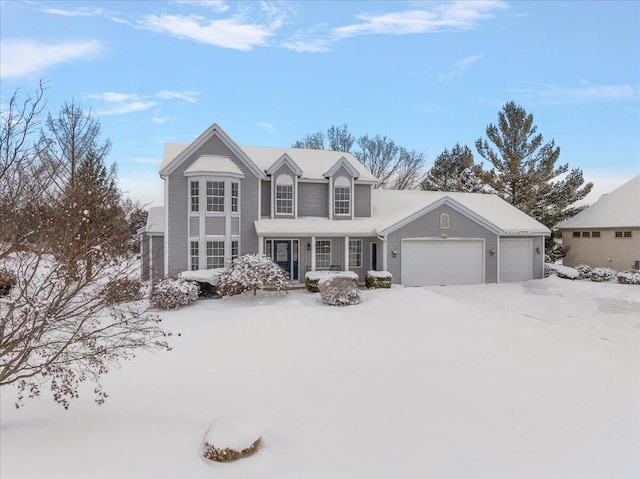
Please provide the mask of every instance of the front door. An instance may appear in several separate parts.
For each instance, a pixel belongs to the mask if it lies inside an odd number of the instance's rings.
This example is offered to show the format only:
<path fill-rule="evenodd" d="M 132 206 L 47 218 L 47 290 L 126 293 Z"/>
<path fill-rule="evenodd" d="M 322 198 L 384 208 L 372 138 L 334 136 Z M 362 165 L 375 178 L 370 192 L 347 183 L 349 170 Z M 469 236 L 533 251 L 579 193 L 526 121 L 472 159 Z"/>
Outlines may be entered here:
<path fill-rule="evenodd" d="M 289 274 L 290 279 L 295 281 L 298 280 L 298 240 L 273 240 L 273 259 L 283 270 Z"/>
<path fill-rule="evenodd" d="M 370 254 L 371 262 L 371 269 L 375 271 L 377 271 L 378 270 L 377 265 L 377 242 L 373 242 L 369 245 L 371 245 L 371 256 Z"/>

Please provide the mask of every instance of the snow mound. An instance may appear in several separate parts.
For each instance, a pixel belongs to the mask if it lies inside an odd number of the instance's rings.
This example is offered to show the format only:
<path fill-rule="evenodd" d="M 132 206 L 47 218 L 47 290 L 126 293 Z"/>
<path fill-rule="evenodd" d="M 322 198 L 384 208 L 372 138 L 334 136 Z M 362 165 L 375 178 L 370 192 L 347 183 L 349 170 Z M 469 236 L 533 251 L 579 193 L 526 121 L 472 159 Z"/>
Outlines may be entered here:
<path fill-rule="evenodd" d="M 550 269 L 555 271 L 558 276 L 562 278 L 574 280 L 579 278 L 580 274 L 578 270 L 559 264 L 555 264 L 545 263 L 545 266 Z"/>
<path fill-rule="evenodd" d="M 251 455 L 260 447 L 261 443 L 262 428 L 252 420 L 245 416 L 228 416 L 219 418 L 212 423 L 205 437 L 204 455 L 208 458 L 220 462 L 227 462 Z"/>
<path fill-rule="evenodd" d="M 336 277 L 340 277 L 352 279 L 359 280 L 358 274 L 352 271 L 336 271 L 322 270 L 320 271 L 310 271 L 305 274 L 305 278 L 314 281 L 318 281 L 326 279 L 330 279 Z"/>
<path fill-rule="evenodd" d="M 193 281 L 211 284 L 213 286 L 217 286 L 221 276 L 225 270 L 225 268 L 218 268 L 214 269 L 209 269 L 190 271 L 184 271 L 179 274 L 179 278 L 188 281 Z"/>

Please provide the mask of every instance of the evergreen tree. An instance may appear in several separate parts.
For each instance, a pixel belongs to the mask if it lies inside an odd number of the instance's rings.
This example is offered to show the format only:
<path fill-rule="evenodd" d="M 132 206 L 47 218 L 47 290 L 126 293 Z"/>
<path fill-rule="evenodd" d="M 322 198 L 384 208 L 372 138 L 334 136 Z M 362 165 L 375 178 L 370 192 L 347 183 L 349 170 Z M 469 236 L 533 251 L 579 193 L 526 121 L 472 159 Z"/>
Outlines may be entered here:
<path fill-rule="evenodd" d="M 481 188 L 481 184 L 474 171 L 473 167 L 474 165 L 473 154 L 467 146 L 461 146 L 458 142 L 450 152 L 447 148 L 440 154 L 436 158 L 433 165 L 427 173 L 420 185 L 421 189 L 426 190 L 441 191 L 464 192 L 478 192 Z"/>
<path fill-rule="evenodd" d="M 480 173 L 481 180 L 501 197 L 551 229 L 559 222 L 574 215 L 583 208 L 570 206 L 585 197 L 592 189 L 592 183 L 585 184 L 581 169 L 569 169 L 568 164 L 555 166 L 560 154 L 560 148 L 555 146 L 554 140 L 544 144 L 542 134 L 538 134 L 532 114 L 528 114 L 522 107 L 511 101 L 506 104 L 498 114 L 498 125 L 489 124 L 486 129 L 486 135 L 489 141 L 480 138 L 475 142 L 478 153 L 486 160 L 490 162 L 491 169 Z"/>

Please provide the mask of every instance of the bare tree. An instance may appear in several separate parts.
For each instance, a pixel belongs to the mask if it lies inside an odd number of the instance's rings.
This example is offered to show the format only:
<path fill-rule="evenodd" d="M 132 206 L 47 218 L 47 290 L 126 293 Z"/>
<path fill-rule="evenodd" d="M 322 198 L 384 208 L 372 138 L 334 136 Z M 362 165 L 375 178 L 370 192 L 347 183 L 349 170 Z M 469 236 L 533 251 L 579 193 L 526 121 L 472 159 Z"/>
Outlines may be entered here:
<path fill-rule="evenodd" d="M 42 83 L 36 94 L 21 101 L 16 91 L 1 114 L 0 156 L 0 272 L 5 271 L 16 281 L 1 289 L 0 308 L 0 386 L 12 384 L 19 388 L 18 407 L 26 397 L 39 396 L 44 385 L 50 390 L 55 401 L 68 408 L 70 399 L 78 397 L 80 383 L 87 381 L 95 383 L 96 402 L 102 403 L 107 396 L 100 384 L 100 377 L 121 360 L 129 359 L 139 350 L 169 349 L 165 333 L 158 325 L 159 317 L 148 313 L 148 302 L 120 295 L 122 282 L 135 280 L 136 271 L 130 258 L 112 245 L 119 240 L 115 232 L 128 227 L 123 215 L 109 215 L 99 207 L 117 208 L 121 200 L 115 187 L 115 180 L 93 154 L 99 143 L 80 143 L 62 130 L 59 138 L 71 139 L 70 149 L 55 148 L 53 139 L 37 133 L 44 107 Z M 79 206 L 75 201 L 62 201 L 85 189 L 83 200 L 101 185 L 105 186 L 113 202 L 105 201 L 105 196 L 96 197 L 93 207 Z M 75 131 L 90 131 L 90 138 L 97 138 L 95 125 L 72 107 Z M 72 262 L 59 253 L 65 250 L 58 245 L 78 246 Z M 91 269 L 91 274 L 78 274 L 77 269 L 83 269 Z M 91 223 L 92 215 L 104 216 L 98 222 Z M 74 157 L 73 163 L 62 161 Z"/>
<path fill-rule="evenodd" d="M 329 149 L 333 151 L 347 152 L 351 152 L 353 144 L 355 141 L 355 137 L 349 132 L 346 123 L 339 127 L 332 126 L 327 129 L 327 137 L 329 144 Z"/>
<path fill-rule="evenodd" d="M 414 189 L 418 183 L 421 171 L 424 164 L 424 154 L 413 150 L 409 151 L 401 147 L 400 156 L 400 162 L 397 169 L 393 174 L 393 179 L 392 188 L 400 190 L 403 189 Z"/>

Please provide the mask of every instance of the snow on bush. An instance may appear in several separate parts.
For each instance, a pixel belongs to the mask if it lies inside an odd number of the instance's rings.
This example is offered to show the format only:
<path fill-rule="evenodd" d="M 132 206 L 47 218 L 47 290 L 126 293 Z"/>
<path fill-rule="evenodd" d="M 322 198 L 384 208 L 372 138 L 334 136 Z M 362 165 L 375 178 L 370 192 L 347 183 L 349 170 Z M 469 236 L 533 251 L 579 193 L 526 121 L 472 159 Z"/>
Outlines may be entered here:
<path fill-rule="evenodd" d="M 285 292 L 290 288 L 290 284 L 287 273 L 271 259 L 264 255 L 258 254 L 247 254 L 234 259 L 232 266 L 226 269 L 222 274 L 218 283 L 218 294 L 225 296 L 229 296 L 238 295 L 248 291 L 252 291 L 255 297 L 256 291 L 265 289 L 272 290 L 278 293 Z"/>
<path fill-rule="evenodd" d="M 365 284 L 368 289 L 387 288 L 391 288 L 392 280 L 392 274 L 387 271 L 377 271 L 371 270 L 366 272 L 365 279 Z"/>
<path fill-rule="evenodd" d="M 310 271 L 305 274 L 305 283 L 306 289 L 310 292 L 319 292 L 319 282 L 325 279 L 339 277 L 351 279 L 357 287 L 359 279 L 358 274 L 352 271 L 338 271 L 323 270 L 319 271 Z"/>
<path fill-rule="evenodd" d="M 8 295 L 10 291 L 17 283 L 17 275 L 10 270 L 6 268 L 2 268 L 0 271 L 0 297 Z"/>
<path fill-rule="evenodd" d="M 574 267 L 579 273 L 579 279 L 589 279 L 591 275 L 592 269 L 589 265 L 583 264 L 581 264 Z"/>
<path fill-rule="evenodd" d="M 574 280 L 580 277 L 580 273 L 576 269 L 572 268 L 562 265 L 545 263 L 545 277 L 546 277 L 550 274 L 551 271 L 559 277 L 565 279 L 569 279 Z M 549 274 L 546 275 L 547 271 L 549 271 Z"/>
<path fill-rule="evenodd" d="M 617 276 L 617 271 L 611 268 L 603 267 L 597 267 L 592 269 L 590 277 L 590 280 L 596 282 L 602 282 L 615 281 Z"/>
<path fill-rule="evenodd" d="M 164 279 L 155 285 L 150 297 L 151 304 L 155 307 L 165 309 L 172 309 L 181 306 L 187 305 L 197 300 L 199 293 L 199 288 L 196 284 L 192 282 L 173 279 Z"/>
<path fill-rule="evenodd" d="M 553 267 L 553 265 L 554 264 L 545 262 L 544 265 L 544 278 L 546 278 L 552 275 L 556 275 L 556 271 Z"/>
<path fill-rule="evenodd" d="M 117 279 L 107 284 L 102 292 L 104 299 L 107 304 L 125 303 L 138 300 L 142 298 L 141 283 L 139 280 L 130 278 L 123 278 L 121 279 Z"/>
<path fill-rule="evenodd" d="M 249 419 L 243 416 L 235 416 L 233 417 L 225 417 L 218 419 L 212 423 L 206 434 L 204 442 L 204 457 L 211 460 L 219 462 L 230 462 L 253 454 L 262 446 L 261 428 Z"/>
<path fill-rule="evenodd" d="M 351 278 L 338 276 L 333 277 L 328 277 L 319 281 L 319 289 L 321 297 L 321 301 L 325 304 L 337 306 L 352 305 L 360 303 L 360 292 L 356 283 Z"/>
<path fill-rule="evenodd" d="M 619 272 L 617 275 L 617 279 L 618 283 L 623 284 L 632 284 L 636 285 L 640 284 L 640 270 L 632 270 L 634 269 L 623 272 Z"/>

